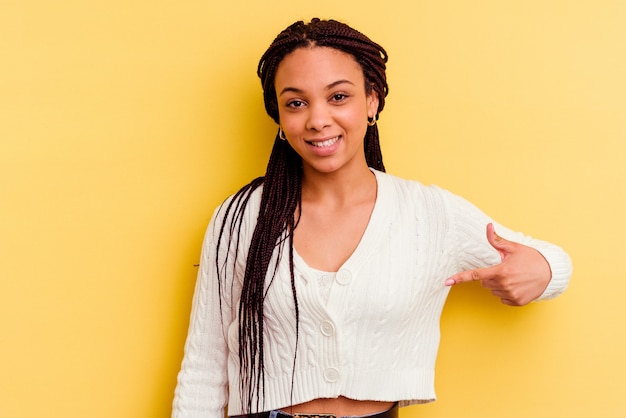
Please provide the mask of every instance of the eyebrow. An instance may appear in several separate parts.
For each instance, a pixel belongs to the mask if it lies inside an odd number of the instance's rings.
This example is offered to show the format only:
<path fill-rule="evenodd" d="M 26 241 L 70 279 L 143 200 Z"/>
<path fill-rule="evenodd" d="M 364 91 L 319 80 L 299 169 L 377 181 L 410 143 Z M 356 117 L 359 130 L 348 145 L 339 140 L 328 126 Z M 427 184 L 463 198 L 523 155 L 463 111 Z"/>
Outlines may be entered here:
<path fill-rule="evenodd" d="M 329 84 L 325 88 L 325 90 L 329 90 L 341 84 L 347 83 L 351 85 L 355 85 L 349 80 L 345 79 L 341 79 Z M 279 94 L 279 96 L 283 95 L 283 94 L 288 92 L 292 92 L 300 94 L 304 91 L 295 87 L 284 87 Z"/>

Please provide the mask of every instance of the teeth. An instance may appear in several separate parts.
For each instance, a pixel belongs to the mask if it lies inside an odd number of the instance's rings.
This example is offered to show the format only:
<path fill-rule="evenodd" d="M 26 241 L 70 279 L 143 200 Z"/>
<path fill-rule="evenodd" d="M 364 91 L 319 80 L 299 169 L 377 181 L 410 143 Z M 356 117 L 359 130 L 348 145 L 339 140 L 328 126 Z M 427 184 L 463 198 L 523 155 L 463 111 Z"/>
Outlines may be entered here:
<path fill-rule="evenodd" d="M 323 147 L 327 147 L 332 145 L 338 141 L 339 139 L 339 137 L 335 137 L 324 141 L 314 142 L 310 142 L 313 146 L 322 148 Z"/>

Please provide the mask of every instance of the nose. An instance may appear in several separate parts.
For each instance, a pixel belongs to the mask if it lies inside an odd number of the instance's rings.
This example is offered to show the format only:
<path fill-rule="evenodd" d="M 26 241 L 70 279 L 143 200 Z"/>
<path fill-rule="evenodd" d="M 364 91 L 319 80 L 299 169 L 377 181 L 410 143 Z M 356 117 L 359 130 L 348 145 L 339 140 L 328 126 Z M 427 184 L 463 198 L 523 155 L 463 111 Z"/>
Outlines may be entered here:
<path fill-rule="evenodd" d="M 310 104 L 309 111 L 307 116 L 306 127 L 307 130 L 320 131 L 331 124 L 332 120 L 330 109 L 324 104 Z"/>

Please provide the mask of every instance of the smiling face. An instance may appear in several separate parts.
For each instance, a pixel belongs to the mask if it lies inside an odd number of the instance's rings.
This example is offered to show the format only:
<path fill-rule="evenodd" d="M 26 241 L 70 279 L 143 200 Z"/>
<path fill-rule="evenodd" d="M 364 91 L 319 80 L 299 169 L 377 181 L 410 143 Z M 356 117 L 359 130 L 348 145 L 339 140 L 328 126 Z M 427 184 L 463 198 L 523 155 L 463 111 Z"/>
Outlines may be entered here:
<path fill-rule="evenodd" d="M 312 170 L 321 173 L 329 173 L 356 168 L 367 168 L 363 146 L 364 137 L 367 130 L 367 119 L 375 116 L 378 106 L 378 100 L 375 92 L 366 93 L 364 76 L 361 67 L 351 55 L 332 48 L 312 46 L 297 49 L 286 56 L 278 66 L 274 82 L 278 103 L 280 124 L 289 143 L 302 158 L 305 175 Z"/>

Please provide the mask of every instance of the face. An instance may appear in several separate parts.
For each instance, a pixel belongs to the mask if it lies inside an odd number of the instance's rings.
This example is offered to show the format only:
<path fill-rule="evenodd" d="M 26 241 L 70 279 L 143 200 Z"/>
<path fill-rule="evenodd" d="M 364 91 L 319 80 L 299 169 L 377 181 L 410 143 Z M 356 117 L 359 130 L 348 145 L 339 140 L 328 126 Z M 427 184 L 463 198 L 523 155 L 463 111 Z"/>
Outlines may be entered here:
<path fill-rule="evenodd" d="M 314 46 L 295 50 L 286 56 L 278 66 L 275 78 L 275 86 L 278 103 L 280 123 L 287 139 L 296 152 L 302 157 L 305 175 L 313 170 L 319 173 L 332 173 L 340 170 L 361 169 L 366 165 L 363 143 L 367 127 L 367 119 L 375 116 L 378 105 L 378 99 L 375 92 L 367 94 L 365 88 L 365 80 L 361 67 L 351 55 L 332 48 Z"/>

